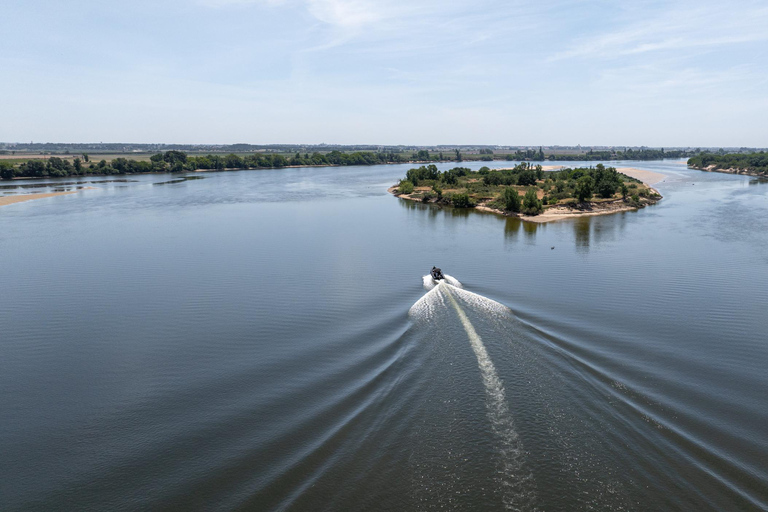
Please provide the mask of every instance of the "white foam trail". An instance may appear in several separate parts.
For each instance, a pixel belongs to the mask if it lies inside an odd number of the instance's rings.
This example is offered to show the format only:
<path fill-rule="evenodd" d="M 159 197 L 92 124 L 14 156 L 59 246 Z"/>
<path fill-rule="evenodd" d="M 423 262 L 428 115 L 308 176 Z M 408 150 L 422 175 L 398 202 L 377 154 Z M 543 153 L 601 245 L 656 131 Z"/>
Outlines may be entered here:
<path fill-rule="evenodd" d="M 446 279 L 438 284 L 434 283 L 430 276 L 423 276 L 423 284 L 429 291 L 410 308 L 409 315 L 418 318 L 429 320 L 434 316 L 434 312 L 440 307 L 445 305 L 443 293 L 440 292 L 441 289 L 450 290 L 456 296 L 468 305 L 476 309 L 482 310 L 497 319 L 509 315 L 512 311 L 505 306 L 497 302 L 480 295 L 449 284 Z"/>
<path fill-rule="evenodd" d="M 446 297 L 457 314 L 468 336 L 471 347 L 477 359 L 486 393 L 486 408 L 493 432 L 499 441 L 502 463 L 500 478 L 503 492 L 504 505 L 507 510 L 532 510 L 533 496 L 530 473 L 526 473 L 523 467 L 523 449 L 508 406 L 504 387 L 483 342 L 457 299 L 474 308 L 490 314 L 498 319 L 511 313 L 508 308 L 497 302 L 477 294 L 453 286 L 447 282 L 433 283 L 430 276 L 425 276 L 424 283 L 426 288 L 428 279 L 431 285 L 430 290 L 410 308 L 409 314 L 418 319 L 430 321 L 441 311 L 445 309 Z"/>
<path fill-rule="evenodd" d="M 437 308 L 443 307 L 444 309 L 445 304 L 443 296 L 440 292 L 440 287 L 434 287 L 428 292 L 411 307 L 408 314 L 418 319 L 431 320 L 434 316 Z"/>
<path fill-rule="evenodd" d="M 424 289 L 430 290 L 433 289 L 436 285 L 435 281 L 432 278 L 429 274 L 422 277 Z M 444 277 L 444 282 L 458 288 L 462 288 L 462 284 L 458 280 L 453 277 L 449 275 L 445 274 Z"/>
<path fill-rule="evenodd" d="M 507 404 L 505 390 L 484 344 L 464 311 L 454 297 L 453 293 L 462 292 L 470 296 L 478 297 L 503 308 L 500 304 L 473 293 L 450 287 L 445 287 L 445 293 L 456 312 L 469 338 L 470 343 L 478 362 L 486 392 L 487 399 L 486 404 L 487 412 L 493 431 L 500 441 L 503 466 L 502 478 L 504 505 L 507 510 L 520 510 L 523 505 L 531 499 L 527 484 L 531 476 L 522 469 L 522 447 Z"/>

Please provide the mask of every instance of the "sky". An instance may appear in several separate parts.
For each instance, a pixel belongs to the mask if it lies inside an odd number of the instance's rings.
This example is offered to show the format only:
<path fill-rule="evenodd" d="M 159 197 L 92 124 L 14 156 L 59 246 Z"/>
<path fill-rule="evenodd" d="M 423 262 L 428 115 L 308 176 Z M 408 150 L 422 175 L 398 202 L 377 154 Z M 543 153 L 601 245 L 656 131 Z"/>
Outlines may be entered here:
<path fill-rule="evenodd" d="M 0 142 L 252 143 L 585 145 L 768 147 L 768 4 L 765 0 L 697 1 L 419 0 L 68 0 L 0 0 Z"/>

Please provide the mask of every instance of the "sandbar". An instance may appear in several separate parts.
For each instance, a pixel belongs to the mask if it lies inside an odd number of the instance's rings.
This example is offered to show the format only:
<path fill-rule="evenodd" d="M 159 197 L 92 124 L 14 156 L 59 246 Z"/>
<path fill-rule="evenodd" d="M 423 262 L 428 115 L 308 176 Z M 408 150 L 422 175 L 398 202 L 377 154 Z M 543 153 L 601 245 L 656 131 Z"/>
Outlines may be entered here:
<path fill-rule="evenodd" d="M 0 196 L 0 206 L 3 206 L 21 202 L 63 195 L 74 194 L 86 189 L 80 189 L 80 190 L 34 194 L 14 195 Z M 91 189 L 94 187 L 87 187 L 87 189 Z"/>
<path fill-rule="evenodd" d="M 635 168 L 625 167 L 615 169 L 618 170 L 617 171 L 633 178 L 637 179 L 650 186 L 651 185 L 659 182 L 667 178 L 668 176 L 664 174 L 652 171 Z"/>

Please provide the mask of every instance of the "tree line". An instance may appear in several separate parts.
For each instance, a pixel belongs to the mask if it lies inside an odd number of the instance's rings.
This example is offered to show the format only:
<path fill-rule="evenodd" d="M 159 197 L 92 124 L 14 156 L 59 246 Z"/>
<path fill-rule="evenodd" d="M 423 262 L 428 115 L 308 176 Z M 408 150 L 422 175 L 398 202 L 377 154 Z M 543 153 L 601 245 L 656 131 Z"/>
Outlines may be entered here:
<path fill-rule="evenodd" d="M 764 152 L 758 152 L 754 153 L 720 154 L 702 154 L 693 157 L 688 160 L 688 165 L 692 167 L 704 169 L 713 165 L 715 169 L 736 169 L 746 171 L 751 173 L 768 175 L 768 153 Z"/>
<path fill-rule="evenodd" d="M 656 160 L 668 158 L 686 158 L 694 154 L 698 153 L 698 150 L 680 150 L 648 149 L 644 149 L 634 150 L 629 148 L 625 150 L 610 151 L 612 150 L 598 151 L 590 150 L 584 154 L 566 155 L 549 155 L 550 160 L 596 161 L 615 160 Z"/>
<path fill-rule="evenodd" d="M 374 152 L 363 152 L 345 153 L 338 151 L 332 151 L 328 153 L 296 154 L 290 158 L 277 154 L 250 154 L 243 157 L 235 154 L 223 155 L 188 156 L 183 152 L 174 150 L 152 155 L 149 161 L 133 160 L 121 157 L 108 161 L 91 162 L 89 156 L 85 154 L 71 161 L 57 157 L 51 157 L 46 160 L 29 160 L 17 166 L 0 161 L 0 179 L 10 179 L 17 177 L 61 177 L 85 175 L 102 175 L 180 172 L 202 169 L 209 170 L 240 169 L 263 169 L 282 168 L 288 166 L 312 166 L 331 165 L 338 166 L 361 165 L 372 165 L 405 161 L 402 155 L 396 153 Z"/>
<path fill-rule="evenodd" d="M 413 154 L 413 159 L 419 161 L 456 161 L 460 162 L 464 159 L 469 160 L 491 161 L 495 160 L 518 161 L 543 161 L 547 160 L 582 161 L 638 160 L 657 160 L 667 158 L 687 158 L 699 153 L 699 149 L 693 150 L 638 149 L 594 151 L 590 149 L 586 153 L 572 154 L 546 154 L 542 146 L 537 149 L 519 149 L 509 154 L 496 154 L 492 149 L 480 149 L 477 155 L 463 154 L 457 149 L 449 153 L 437 152 L 437 153 L 426 150 L 421 150 Z"/>

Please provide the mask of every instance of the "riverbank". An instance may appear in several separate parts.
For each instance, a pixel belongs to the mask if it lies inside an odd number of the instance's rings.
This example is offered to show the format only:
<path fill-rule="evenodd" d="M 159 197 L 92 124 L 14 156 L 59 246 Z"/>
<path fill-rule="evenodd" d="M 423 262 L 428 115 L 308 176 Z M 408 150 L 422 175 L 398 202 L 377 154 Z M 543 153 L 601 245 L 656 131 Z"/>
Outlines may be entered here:
<path fill-rule="evenodd" d="M 708 172 L 716 172 L 730 174 L 742 175 L 766 178 L 768 175 L 766 172 L 754 171 L 747 169 L 729 167 L 731 168 L 720 168 L 715 165 L 702 166 L 698 166 L 688 165 L 688 168 Z"/>
<path fill-rule="evenodd" d="M 92 189 L 95 187 L 86 187 L 86 188 L 70 191 L 43 193 L 34 194 L 14 195 L 0 196 L 0 206 L 4 206 L 21 202 L 31 201 L 32 200 L 48 198 L 58 196 L 75 194 L 83 190 Z"/>
<path fill-rule="evenodd" d="M 650 186 L 660 182 L 667 178 L 668 176 L 664 174 L 652 171 L 642 169 L 626 167 L 617 168 L 617 171 L 640 181 L 646 185 Z"/>
<path fill-rule="evenodd" d="M 768 177 L 768 153 L 761 151 L 760 152 L 744 153 L 708 154 L 703 154 L 690 158 L 687 162 L 688 168 L 708 172 L 714 172 L 761 177 Z"/>

